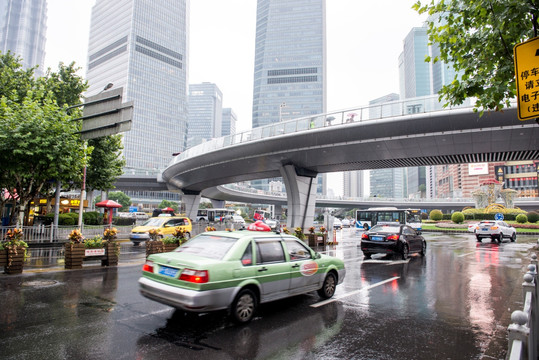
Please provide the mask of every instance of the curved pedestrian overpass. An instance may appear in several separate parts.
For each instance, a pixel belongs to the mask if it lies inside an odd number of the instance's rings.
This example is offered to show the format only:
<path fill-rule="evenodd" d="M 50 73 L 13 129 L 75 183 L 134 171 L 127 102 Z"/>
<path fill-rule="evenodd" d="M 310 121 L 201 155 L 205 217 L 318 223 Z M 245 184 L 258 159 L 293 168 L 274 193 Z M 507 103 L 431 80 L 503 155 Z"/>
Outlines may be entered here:
<path fill-rule="evenodd" d="M 489 162 L 539 159 L 539 128 L 535 122 L 522 122 L 517 119 L 516 106 L 500 112 L 485 113 L 482 117 L 468 104 L 455 108 L 443 109 L 436 95 L 358 108 L 301 118 L 257 128 L 230 136 L 215 139 L 191 148 L 176 156 L 162 173 L 162 177 L 171 191 L 182 191 L 190 217 L 197 210 L 202 190 L 220 185 L 264 178 L 282 177 L 286 186 L 288 211 L 288 226 L 303 226 L 312 222 L 315 200 L 313 181 L 317 174 L 330 172 L 387 168 L 482 162 Z"/>

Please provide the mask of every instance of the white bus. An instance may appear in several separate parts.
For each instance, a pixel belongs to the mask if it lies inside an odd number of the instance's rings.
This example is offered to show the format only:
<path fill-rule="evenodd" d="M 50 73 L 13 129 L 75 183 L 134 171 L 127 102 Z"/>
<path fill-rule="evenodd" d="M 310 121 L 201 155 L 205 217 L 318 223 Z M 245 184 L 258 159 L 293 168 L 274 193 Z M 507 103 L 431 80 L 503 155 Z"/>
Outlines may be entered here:
<path fill-rule="evenodd" d="M 356 219 L 355 228 L 363 228 L 364 230 L 368 230 L 373 226 L 377 224 L 407 224 L 420 233 L 422 229 L 421 209 L 398 209 L 394 207 L 387 207 L 385 208 L 370 208 L 366 210 L 356 210 Z"/>
<path fill-rule="evenodd" d="M 221 219 L 226 220 L 232 219 L 232 217 L 235 213 L 234 209 L 222 208 L 209 208 L 207 209 L 198 209 L 197 214 L 196 221 L 199 222 L 201 221 L 210 222 L 220 221 Z"/>

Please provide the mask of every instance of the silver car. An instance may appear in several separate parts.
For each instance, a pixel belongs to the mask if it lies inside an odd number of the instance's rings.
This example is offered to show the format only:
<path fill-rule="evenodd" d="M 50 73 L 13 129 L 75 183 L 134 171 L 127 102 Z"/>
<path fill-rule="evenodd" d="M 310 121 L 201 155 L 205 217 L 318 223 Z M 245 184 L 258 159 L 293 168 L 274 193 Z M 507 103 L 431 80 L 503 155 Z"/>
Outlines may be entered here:
<path fill-rule="evenodd" d="M 475 228 L 475 232 L 476 236 L 478 242 L 481 242 L 483 238 L 490 238 L 492 241 L 497 240 L 498 242 L 502 242 L 503 238 L 509 238 L 512 242 L 516 241 L 516 229 L 510 225 L 503 221 L 493 220 L 485 220 L 477 224 Z"/>

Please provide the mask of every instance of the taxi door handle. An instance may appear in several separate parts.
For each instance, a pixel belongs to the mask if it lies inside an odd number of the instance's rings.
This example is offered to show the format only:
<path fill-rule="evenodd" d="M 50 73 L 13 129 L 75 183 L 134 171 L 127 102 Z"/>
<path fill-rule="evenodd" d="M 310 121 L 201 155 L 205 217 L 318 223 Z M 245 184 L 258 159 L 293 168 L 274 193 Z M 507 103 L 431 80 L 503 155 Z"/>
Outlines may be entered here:
<path fill-rule="evenodd" d="M 301 266 L 298 264 L 296 264 L 291 267 L 293 268 L 298 268 Z"/>
<path fill-rule="evenodd" d="M 260 268 L 257 270 L 260 272 L 269 270 L 265 267 Z"/>

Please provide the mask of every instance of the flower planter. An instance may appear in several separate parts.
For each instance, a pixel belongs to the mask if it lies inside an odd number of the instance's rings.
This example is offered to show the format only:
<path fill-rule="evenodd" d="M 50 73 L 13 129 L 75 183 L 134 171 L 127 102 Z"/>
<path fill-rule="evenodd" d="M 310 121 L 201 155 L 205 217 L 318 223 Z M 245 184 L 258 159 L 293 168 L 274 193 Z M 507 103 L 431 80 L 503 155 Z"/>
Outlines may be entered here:
<path fill-rule="evenodd" d="M 0 250 L 0 269 L 4 269 L 7 263 L 7 250 Z"/>
<path fill-rule="evenodd" d="M 105 257 L 106 257 L 102 262 L 102 266 L 117 266 L 119 258 L 120 250 L 119 244 L 115 241 L 107 241 L 106 245 L 105 246 Z"/>
<path fill-rule="evenodd" d="M 6 255 L 7 261 L 4 268 L 6 274 L 18 274 L 22 273 L 23 269 L 24 262 L 25 256 L 25 246 L 8 246 L 6 250 L 7 256 Z"/>
<path fill-rule="evenodd" d="M 179 248 L 179 244 L 174 243 L 172 244 L 164 244 L 164 251 L 162 252 L 169 252 L 174 251 L 178 246 Z"/>
<path fill-rule="evenodd" d="M 310 247 L 312 248 L 316 246 L 316 235 L 313 233 L 309 233 L 310 234 L 307 234 L 309 248 Z"/>
<path fill-rule="evenodd" d="M 146 241 L 146 257 L 152 254 L 156 253 L 160 253 L 164 252 L 164 244 L 161 242 L 163 241 Z"/>
<path fill-rule="evenodd" d="M 81 269 L 82 267 L 83 261 L 85 257 L 85 245 L 82 243 L 65 243 L 65 269 Z"/>

